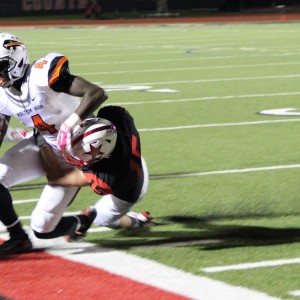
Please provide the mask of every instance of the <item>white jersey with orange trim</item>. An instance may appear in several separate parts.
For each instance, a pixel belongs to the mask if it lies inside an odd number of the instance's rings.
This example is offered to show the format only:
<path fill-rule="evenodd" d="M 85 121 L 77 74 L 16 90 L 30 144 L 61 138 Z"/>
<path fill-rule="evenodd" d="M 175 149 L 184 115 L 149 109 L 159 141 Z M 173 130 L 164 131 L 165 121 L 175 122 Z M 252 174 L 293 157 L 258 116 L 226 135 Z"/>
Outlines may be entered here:
<path fill-rule="evenodd" d="M 80 99 L 59 91 L 68 91 L 71 83 L 74 76 L 69 73 L 67 57 L 58 53 L 51 53 L 34 62 L 27 70 L 26 75 L 21 86 L 21 93 L 13 88 L 0 88 L 0 113 L 9 117 L 11 116 L 15 117 L 28 128 L 36 127 L 54 149 L 54 153 L 62 167 L 70 168 L 69 164 L 65 161 L 57 146 L 57 134 L 61 125 L 74 111 L 80 105 Z M 33 136 L 20 141 L 7 150 L 0 159 L 0 184 L 7 188 L 25 182 L 45 176 L 45 172 L 42 167 L 39 153 L 39 149 L 34 140 Z M 65 187 L 54 185 L 46 184 L 31 218 L 32 222 L 31 225 L 34 230 L 38 232 L 51 232 L 56 226 L 69 205 L 72 201 L 78 191 L 78 187 Z"/>
<path fill-rule="evenodd" d="M 44 57 L 39 59 L 33 63 L 27 71 L 26 78 L 21 87 L 21 94 L 17 92 L 14 88 L 6 89 L 0 89 L 0 113 L 9 116 L 14 116 L 28 128 L 36 127 L 52 147 L 57 148 L 57 134 L 62 122 L 66 120 L 75 110 L 79 106 L 80 102 L 79 98 L 67 94 L 54 91 L 50 86 L 57 82 L 59 78 L 62 65 L 68 61 L 64 55 L 57 53 L 50 53 Z"/>

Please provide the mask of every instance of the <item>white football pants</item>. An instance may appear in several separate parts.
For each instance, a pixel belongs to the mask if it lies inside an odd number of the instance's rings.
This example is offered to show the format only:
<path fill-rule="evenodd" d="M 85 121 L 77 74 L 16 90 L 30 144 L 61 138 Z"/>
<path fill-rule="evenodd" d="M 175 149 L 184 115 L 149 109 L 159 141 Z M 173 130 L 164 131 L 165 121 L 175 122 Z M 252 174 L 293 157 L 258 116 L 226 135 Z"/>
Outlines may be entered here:
<path fill-rule="evenodd" d="M 39 155 L 39 149 L 35 144 L 32 136 L 31 138 L 23 140 L 8 150 L 0 160 L 0 182 L 4 187 L 8 188 L 15 185 L 45 176 L 45 173 L 42 167 Z M 78 190 L 78 187 L 66 187 L 50 185 L 47 184 L 44 189 L 36 206 L 31 215 L 31 225 L 32 229 L 40 233 L 52 232 L 60 220 L 63 214 L 75 196 Z M 68 164 L 61 155 L 59 151 L 55 151 L 58 160 L 62 165 L 69 166 Z M 1 205 L 1 198 L 0 200 L 0 207 Z"/>

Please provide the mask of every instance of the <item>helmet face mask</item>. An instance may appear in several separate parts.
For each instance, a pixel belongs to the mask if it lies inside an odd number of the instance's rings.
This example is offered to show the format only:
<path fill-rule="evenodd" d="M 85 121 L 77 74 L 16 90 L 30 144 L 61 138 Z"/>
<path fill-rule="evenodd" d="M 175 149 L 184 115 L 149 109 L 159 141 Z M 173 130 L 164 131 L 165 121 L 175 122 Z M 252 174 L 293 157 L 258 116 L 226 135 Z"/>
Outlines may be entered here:
<path fill-rule="evenodd" d="M 15 81 L 23 77 L 27 68 L 29 64 L 29 58 L 28 53 L 24 44 L 18 37 L 12 34 L 8 33 L 0 33 L 0 87 L 8 87 Z"/>
<path fill-rule="evenodd" d="M 117 131 L 114 125 L 109 121 L 105 119 L 99 118 L 91 118 L 85 120 L 79 125 L 75 126 L 72 135 L 71 140 L 71 144 L 66 147 L 66 155 L 63 157 L 70 163 L 79 166 L 90 165 L 102 159 L 110 156 L 115 147 L 117 138 Z"/>
<path fill-rule="evenodd" d="M 8 58 L 0 58 L 0 87 L 9 87 L 13 82 L 9 75 L 11 70 L 15 67 L 16 63 L 15 61 L 11 60 Z"/>

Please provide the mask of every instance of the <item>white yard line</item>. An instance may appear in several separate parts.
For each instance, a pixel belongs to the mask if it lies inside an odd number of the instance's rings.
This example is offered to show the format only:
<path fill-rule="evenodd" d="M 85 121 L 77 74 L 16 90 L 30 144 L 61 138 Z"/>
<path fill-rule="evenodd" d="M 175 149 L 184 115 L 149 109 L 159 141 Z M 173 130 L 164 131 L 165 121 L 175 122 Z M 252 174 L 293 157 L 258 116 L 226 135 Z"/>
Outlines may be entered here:
<path fill-rule="evenodd" d="M 280 63 L 276 63 L 254 64 L 232 65 L 224 65 L 209 67 L 196 67 L 174 68 L 163 68 L 157 69 L 129 70 L 125 70 L 109 71 L 105 72 L 101 71 L 97 72 L 89 72 L 89 75 L 94 74 L 102 75 L 113 74 L 121 74 L 138 73 L 142 73 L 165 72 L 179 71 L 183 71 L 190 70 L 188 71 L 199 70 L 209 70 L 230 69 L 250 68 L 265 67 L 281 66 L 288 65 L 295 65 L 300 64 L 300 62 L 281 62 Z"/>
<path fill-rule="evenodd" d="M 208 273 L 214 273 L 227 271 L 238 270 L 245 270 L 261 268 L 270 267 L 274 267 L 292 264 L 300 264 L 300 258 L 292 258 L 294 259 L 289 259 L 271 260 L 258 262 L 250 263 L 246 263 L 231 265 L 224 266 L 212 267 L 202 268 L 201 271 Z"/>
<path fill-rule="evenodd" d="M 168 81 L 162 82 L 163 81 L 155 82 L 137 83 L 123 84 L 126 85 L 156 85 L 177 84 L 184 84 L 203 83 L 218 82 L 239 81 L 257 80 L 272 79 L 282 79 L 299 78 L 300 74 L 290 74 L 286 75 L 279 75 L 259 76 L 238 77 L 226 78 L 217 78 L 207 79 L 187 80 Z"/>
<path fill-rule="evenodd" d="M 24 204 L 29 203 L 36 202 L 40 199 L 37 198 L 35 199 L 20 200 L 13 200 L 13 203 L 14 205 L 19 204 Z"/>
<path fill-rule="evenodd" d="M 239 126 L 252 125 L 258 125 L 265 124 L 278 123 L 299 122 L 300 118 L 296 119 L 290 119 L 270 120 L 256 121 L 244 122 L 230 123 L 226 123 L 198 124 L 194 125 L 178 126 L 171 127 L 155 128 L 140 128 L 139 130 L 140 132 L 161 131 L 179 130 L 186 129 L 204 128 L 217 127 Z"/>
<path fill-rule="evenodd" d="M 172 99 L 168 99 L 143 101 L 129 102 L 112 102 L 111 105 L 131 105 L 152 104 L 158 104 L 171 103 L 195 101 L 200 101 L 221 100 L 231 99 L 256 98 L 276 97 L 289 96 L 299 96 L 300 92 L 285 92 L 281 93 L 274 93 L 264 94 L 266 93 L 258 94 L 252 94 L 236 95 L 220 96 L 216 96 L 200 97 L 194 98 Z M 129 87 L 131 86 L 133 85 L 129 85 Z"/>
<path fill-rule="evenodd" d="M 195 173 L 177 174 L 171 175 L 173 174 L 167 175 L 153 175 L 152 174 L 151 179 L 157 179 L 174 178 L 191 177 L 198 176 L 219 175 L 225 174 L 246 173 L 250 172 L 267 171 L 279 170 L 288 169 L 293 169 L 300 168 L 300 164 L 296 164 L 292 165 L 283 165 L 273 166 L 261 167 L 253 168 L 239 169 L 223 170 L 217 171 L 201 172 Z"/>
<path fill-rule="evenodd" d="M 272 166 L 260 167 L 241 169 L 236 169 L 220 170 L 203 172 L 187 173 L 178 174 L 160 175 L 150 175 L 150 179 L 153 180 L 159 179 L 178 178 L 188 177 L 203 176 L 220 175 L 227 174 L 246 173 L 250 172 L 269 171 L 280 170 L 291 169 L 295 169 L 300 168 L 300 164 L 294 164 L 290 165 L 282 165 Z M 26 203 L 35 202 L 38 200 L 36 199 L 30 199 L 26 200 L 14 200 L 14 204 L 19 204 Z M 79 212 L 66 212 L 65 215 L 71 215 Z M 20 217 L 20 219 L 29 219 L 29 216 L 23 216 L 25 217 Z"/>
<path fill-rule="evenodd" d="M 206 60 L 204 61 L 217 60 L 231 59 L 250 58 L 257 58 L 284 57 L 288 57 L 292 55 L 298 55 L 299 51 L 291 52 L 271 54 L 269 53 L 263 54 L 233 55 L 228 55 L 206 56 L 197 55 L 183 56 L 180 58 L 175 58 L 155 59 L 133 60 L 105 61 L 95 61 L 91 63 L 89 62 L 77 63 L 73 63 L 72 66 L 78 66 L 101 65 L 129 65 L 138 64 L 153 63 L 176 62 L 191 62 Z M 77 74 L 81 76 L 86 75 L 95 74 L 95 72 L 77 72 Z"/>

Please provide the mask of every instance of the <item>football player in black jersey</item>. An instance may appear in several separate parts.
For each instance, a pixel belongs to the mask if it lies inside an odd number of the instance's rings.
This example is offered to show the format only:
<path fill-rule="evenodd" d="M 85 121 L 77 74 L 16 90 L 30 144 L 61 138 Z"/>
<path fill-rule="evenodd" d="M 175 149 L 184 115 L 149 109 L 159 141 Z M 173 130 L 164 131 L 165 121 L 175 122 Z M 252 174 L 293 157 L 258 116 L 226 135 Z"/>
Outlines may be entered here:
<path fill-rule="evenodd" d="M 40 148 L 41 159 L 47 178 L 51 183 L 66 186 L 90 186 L 94 192 L 101 196 L 100 200 L 93 206 L 87 207 L 80 215 L 63 217 L 55 230 L 48 234 L 35 233 L 38 238 L 51 238 L 63 235 L 68 236 L 72 240 L 76 240 L 84 235 L 92 224 L 117 228 L 138 228 L 150 223 L 152 218 L 149 212 L 143 212 L 139 213 L 131 211 L 132 206 L 145 196 L 148 186 L 148 172 L 146 164 L 141 154 L 140 138 L 132 117 L 126 109 L 118 106 L 107 106 L 99 110 L 96 118 L 89 118 L 73 129 L 70 145 L 66 146 L 65 158 L 69 163 L 78 167 L 69 171 L 60 170 L 60 166 L 52 152 L 51 147 L 36 133 L 37 144 Z"/>

